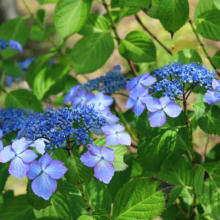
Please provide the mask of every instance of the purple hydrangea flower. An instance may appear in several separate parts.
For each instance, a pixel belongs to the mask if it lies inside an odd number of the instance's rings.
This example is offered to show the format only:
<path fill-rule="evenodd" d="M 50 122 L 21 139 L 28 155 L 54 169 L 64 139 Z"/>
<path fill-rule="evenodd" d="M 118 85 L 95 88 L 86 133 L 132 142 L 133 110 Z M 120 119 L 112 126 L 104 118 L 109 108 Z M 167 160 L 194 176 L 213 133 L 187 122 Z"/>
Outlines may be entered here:
<path fill-rule="evenodd" d="M 79 107 L 83 107 L 85 105 L 96 96 L 92 93 L 85 91 L 87 90 L 82 89 L 80 90 L 79 90 L 72 100 L 71 102 L 73 106 L 78 106 L 79 104 Z"/>
<path fill-rule="evenodd" d="M 141 95 L 135 98 L 129 97 L 128 101 L 127 102 L 125 107 L 128 108 L 132 108 L 133 112 L 138 116 L 140 116 L 143 112 L 146 106 L 146 102 L 151 98 L 152 98 L 148 93 L 148 89 L 146 89 Z"/>
<path fill-rule="evenodd" d="M 47 153 L 44 155 L 37 162 L 36 160 L 31 163 L 30 168 L 27 174 L 28 178 L 33 181 L 31 185 L 33 191 L 37 196 L 41 197 L 46 200 L 50 200 L 49 199 L 56 190 L 57 186 L 57 179 L 61 179 L 67 171 L 68 169 L 64 166 L 62 162 L 58 160 L 52 160 L 52 157 Z"/>
<path fill-rule="evenodd" d="M 86 166 L 91 167 L 95 167 L 94 170 L 95 176 L 101 181 L 107 184 L 109 183 L 113 176 L 115 171 L 114 167 L 112 163 L 115 159 L 114 150 L 111 149 L 104 146 L 101 147 L 101 148 L 95 145 L 90 145 L 89 150 L 89 151 L 83 154 L 80 159 L 84 164 Z"/>
<path fill-rule="evenodd" d="M 151 77 L 149 72 L 146 73 L 138 77 L 136 77 L 130 81 L 127 82 L 126 90 L 130 92 L 130 96 L 134 98 L 138 97 L 143 93 L 145 92 L 146 86 L 149 86 L 153 84 L 157 81 L 155 77 L 152 76 Z"/>
<path fill-rule="evenodd" d="M 146 104 L 147 106 L 147 108 L 150 112 L 148 116 L 150 123 L 151 127 L 159 127 L 165 124 L 166 122 L 166 117 L 165 113 L 169 116 L 173 118 L 177 117 L 181 112 L 182 110 L 180 106 L 175 103 L 176 102 L 171 101 L 169 97 L 166 96 L 159 99 L 155 98 L 150 99 Z"/>
<path fill-rule="evenodd" d="M 94 110 L 95 109 L 98 110 L 102 110 L 100 111 L 107 109 L 108 109 L 109 106 L 113 103 L 114 99 L 111 97 L 107 95 L 105 95 L 101 92 L 99 92 L 94 98 L 87 103 L 89 105 L 94 104 L 95 106 Z"/>
<path fill-rule="evenodd" d="M 117 124 L 118 125 L 107 125 L 101 128 L 104 133 L 106 134 L 106 138 L 105 138 L 107 145 L 111 146 L 115 146 L 119 144 L 126 145 L 131 145 L 131 138 L 129 134 L 125 132 L 122 132 L 126 129 L 121 125 Z"/>
<path fill-rule="evenodd" d="M 0 152 L 1 151 L 4 149 L 3 142 L 4 141 L 0 140 Z M 3 137 L 3 130 L 0 129 L 0 139 Z"/>
<path fill-rule="evenodd" d="M 63 104 L 66 104 L 67 102 L 71 102 L 79 89 L 81 86 L 81 84 L 79 84 L 75 86 L 70 89 L 67 93 L 64 99 Z"/>
<path fill-rule="evenodd" d="M 14 141 L 11 146 L 6 146 L 0 153 L 0 162 L 5 163 L 11 160 L 11 162 L 9 168 L 9 173 L 15 177 L 18 178 L 22 179 L 25 176 L 29 169 L 29 163 L 30 163 L 38 157 L 36 153 L 32 150 L 27 150 L 28 146 L 28 143 L 25 138 L 20 138 L 22 139 L 16 140 Z"/>
<path fill-rule="evenodd" d="M 18 41 L 14 40 L 10 40 L 9 42 L 9 46 L 10 44 L 11 49 L 19 51 L 21 53 L 23 53 L 23 49 L 22 46 Z"/>
<path fill-rule="evenodd" d="M 216 103 L 220 102 L 220 80 L 213 79 L 212 83 L 212 87 L 213 89 L 207 91 L 203 100 L 209 104 L 212 105 L 218 104 Z"/>
<path fill-rule="evenodd" d="M 45 147 L 47 142 L 47 144 L 51 142 L 50 141 L 44 138 L 40 138 L 38 139 L 33 143 L 32 143 L 28 146 L 32 147 L 36 147 L 37 152 L 43 155 L 45 152 Z"/>

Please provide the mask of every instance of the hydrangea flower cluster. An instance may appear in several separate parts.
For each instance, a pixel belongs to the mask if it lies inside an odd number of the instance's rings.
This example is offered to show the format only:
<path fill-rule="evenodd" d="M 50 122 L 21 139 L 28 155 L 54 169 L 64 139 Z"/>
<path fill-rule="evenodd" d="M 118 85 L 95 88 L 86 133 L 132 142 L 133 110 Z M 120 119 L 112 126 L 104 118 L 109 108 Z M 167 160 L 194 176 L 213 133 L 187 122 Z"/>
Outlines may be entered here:
<path fill-rule="evenodd" d="M 0 51 L 4 50 L 5 49 L 11 49 L 19 51 L 21 53 L 23 53 L 23 49 L 22 46 L 18 41 L 14 40 L 10 40 L 8 44 L 4 39 L 0 38 Z"/>
<path fill-rule="evenodd" d="M 184 65 L 180 62 L 175 62 L 167 65 L 161 68 L 158 68 L 154 70 L 154 76 L 157 78 L 158 82 L 153 86 L 150 89 L 153 93 L 162 92 L 164 93 L 164 96 L 168 96 L 171 100 L 175 100 L 178 96 L 181 97 L 186 94 L 185 88 L 185 84 L 189 84 L 190 85 L 190 89 L 186 91 L 191 91 L 195 86 L 205 87 L 206 88 L 210 88 L 212 81 L 215 77 L 215 73 L 213 71 L 209 71 L 207 67 L 203 67 L 202 64 L 195 63 L 191 63 L 186 65 Z"/>

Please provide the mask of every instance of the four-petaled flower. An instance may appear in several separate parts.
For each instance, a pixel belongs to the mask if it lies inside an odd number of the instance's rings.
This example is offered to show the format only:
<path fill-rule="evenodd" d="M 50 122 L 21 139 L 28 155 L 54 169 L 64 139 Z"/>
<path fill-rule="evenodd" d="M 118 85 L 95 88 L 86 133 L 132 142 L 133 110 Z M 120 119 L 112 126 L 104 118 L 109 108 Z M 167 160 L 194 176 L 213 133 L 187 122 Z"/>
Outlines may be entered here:
<path fill-rule="evenodd" d="M 127 82 L 126 90 L 130 92 L 130 97 L 131 97 L 135 98 L 140 96 L 145 90 L 147 85 L 148 86 L 149 86 L 153 84 L 157 81 L 155 77 L 152 76 L 151 77 L 149 72 L 146 73 L 138 77 L 136 77 L 130 81 Z"/>
<path fill-rule="evenodd" d="M 101 128 L 104 133 L 106 134 L 106 138 L 105 138 L 107 145 L 111 146 L 115 146 L 119 144 L 126 145 L 131 145 L 131 138 L 129 134 L 125 132 L 122 132 L 126 129 L 121 125 L 117 124 L 118 125 L 107 125 Z"/>
<path fill-rule="evenodd" d="M 15 140 L 12 144 L 11 146 L 6 146 L 0 153 L 0 162 L 5 163 L 11 160 L 11 162 L 9 168 L 9 173 L 15 177 L 18 178 L 22 179 L 25 176 L 29 169 L 29 163 L 30 163 L 38 157 L 36 153 L 32 150 L 27 150 L 28 146 L 28 143 L 25 138 L 20 138 L 22 139 Z"/>
<path fill-rule="evenodd" d="M 2 151 L 4 149 L 3 145 L 3 141 L 1 139 L 0 142 L 0 151 Z M 3 130 L 0 129 L 0 140 L 3 136 Z"/>
<path fill-rule="evenodd" d="M 143 112 L 146 106 L 146 102 L 151 98 L 152 98 L 148 93 L 148 89 L 146 89 L 141 95 L 135 98 L 129 97 L 128 101 L 127 102 L 125 107 L 128 108 L 132 108 L 133 112 L 138 116 L 140 116 Z"/>
<path fill-rule="evenodd" d="M 177 104 L 175 102 L 171 101 L 169 97 L 166 96 L 159 99 L 155 98 L 150 99 L 146 104 L 147 106 L 147 108 L 150 112 L 148 116 L 150 123 L 151 127 L 159 127 L 165 124 L 166 122 L 166 117 L 165 113 L 169 116 L 173 118 L 177 117 L 181 112 L 182 111 L 181 107 Z"/>
<path fill-rule="evenodd" d="M 85 91 L 87 90 L 81 89 L 82 90 L 78 91 L 74 98 L 73 98 L 71 102 L 73 106 L 78 106 L 79 104 L 79 107 L 82 107 L 87 104 L 90 100 L 94 98 L 96 96 L 92 93 L 88 92 Z"/>
<path fill-rule="evenodd" d="M 47 153 L 44 155 L 37 162 L 36 160 L 31 163 L 30 168 L 27 174 L 28 178 L 33 181 L 31 185 L 33 192 L 40 197 L 41 197 L 46 200 L 50 200 L 49 199 L 56 190 L 57 186 L 57 179 L 61 179 L 67 171 L 68 169 L 64 166 L 62 162 L 58 160 L 52 160 L 52 157 Z"/>
<path fill-rule="evenodd" d="M 44 143 L 50 143 L 50 141 L 44 138 L 40 138 L 38 139 L 29 145 L 29 147 L 36 147 L 37 152 L 43 155 L 45 152 L 45 148 L 46 144 Z"/>
<path fill-rule="evenodd" d="M 14 40 L 10 40 L 9 42 L 9 46 L 10 44 L 11 49 L 19 51 L 21 53 L 23 53 L 23 49 L 22 46 L 18 41 Z"/>
<path fill-rule="evenodd" d="M 64 99 L 63 104 L 66 104 L 67 102 L 71 102 L 79 89 L 80 89 L 81 85 L 82 84 L 79 84 L 75 86 L 70 89 L 67 93 Z"/>
<path fill-rule="evenodd" d="M 95 145 L 90 145 L 89 147 L 89 151 L 88 151 L 82 155 L 80 159 L 84 164 L 86 166 L 91 167 L 95 167 L 94 170 L 95 176 L 101 181 L 107 184 L 109 183 L 113 176 L 115 171 L 114 167 L 112 163 L 115 159 L 114 150 L 111 149 L 104 146 L 101 147 L 101 148 Z"/>
<path fill-rule="evenodd" d="M 212 87 L 213 89 L 207 91 L 203 100 L 209 104 L 212 105 L 218 104 L 216 103 L 220 102 L 220 80 L 213 79 L 212 83 Z"/>

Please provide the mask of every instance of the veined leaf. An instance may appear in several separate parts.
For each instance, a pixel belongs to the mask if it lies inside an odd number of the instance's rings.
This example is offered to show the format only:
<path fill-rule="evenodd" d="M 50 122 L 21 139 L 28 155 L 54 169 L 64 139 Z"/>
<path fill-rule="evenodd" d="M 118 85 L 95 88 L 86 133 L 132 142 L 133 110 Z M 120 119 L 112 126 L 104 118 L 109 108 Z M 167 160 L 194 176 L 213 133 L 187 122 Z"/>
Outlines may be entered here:
<path fill-rule="evenodd" d="M 214 65 L 219 69 L 220 69 L 220 50 L 216 52 L 212 58 L 211 56 L 211 59 Z"/>

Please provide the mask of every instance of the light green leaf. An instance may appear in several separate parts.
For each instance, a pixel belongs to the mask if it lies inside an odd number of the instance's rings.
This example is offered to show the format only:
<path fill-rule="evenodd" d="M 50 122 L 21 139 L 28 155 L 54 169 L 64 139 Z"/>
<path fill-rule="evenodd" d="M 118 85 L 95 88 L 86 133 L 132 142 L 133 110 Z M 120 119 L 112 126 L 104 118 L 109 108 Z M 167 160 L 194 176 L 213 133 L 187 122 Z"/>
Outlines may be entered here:
<path fill-rule="evenodd" d="M 5 108 L 9 108 L 11 106 L 16 109 L 17 108 L 26 108 L 40 112 L 42 111 L 42 105 L 41 103 L 32 92 L 29 91 L 24 89 L 20 89 L 12 91 L 9 93 L 7 93 L 5 100 Z"/>
<path fill-rule="evenodd" d="M 201 164 L 197 170 L 194 185 L 196 194 L 203 208 L 208 215 L 216 220 L 220 220 L 220 199 L 219 201 L 220 193 L 220 177 L 219 179 L 220 173 L 220 163 L 218 162 L 213 162 L 209 163 Z"/>
<path fill-rule="evenodd" d="M 158 14 L 159 12 L 159 19 L 161 23 L 165 29 L 166 30 L 172 34 L 176 32 L 179 29 L 186 23 L 189 16 L 189 5 L 188 0 L 164 0 L 160 2 Z"/>
<path fill-rule="evenodd" d="M 215 66 L 219 69 L 220 69 L 220 50 L 216 52 L 212 58 L 211 56 L 211 60 Z"/>
<path fill-rule="evenodd" d="M 54 18 L 55 27 L 56 27 L 59 37 L 62 38 L 66 37 L 75 32 L 79 31 L 85 22 L 89 13 L 91 6 L 92 0 L 60 0 L 57 5 L 55 9 Z"/>
<path fill-rule="evenodd" d="M 0 217 L 1 219 L 14 220 L 35 219 L 35 217 L 32 206 L 28 203 L 26 195 L 21 195 L 14 197 L 11 199 L 10 199 L 4 203 L 0 206 Z"/>
<path fill-rule="evenodd" d="M 93 72 L 104 65 L 112 53 L 114 49 L 114 42 L 112 37 L 110 33 L 108 32 L 105 32 L 101 33 L 97 33 L 89 35 L 86 36 L 78 41 L 74 47 L 71 55 L 73 67 L 76 73 L 78 74 L 82 74 L 89 73 Z"/>
<path fill-rule="evenodd" d="M 101 15 L 95 14 L 90 13 L 86 22 L 83 26 L 78 33 L 85 36 L 86 35 L 94 33 L 106 32 L 110 30 L 110 27 L 108 21 L 105 17 Z"/>
<path fill-rule="evenodd" d="M 154 44 L 144 33 L 137 31 L 133 31 L 128 34 L 125 39 L 121 40 L 119 47 L 119 51 L 122 56 L 127 59 L 131 60 L 135 62 L 152 62 L 156 60 L 156 48 Z"/>
<path fill-rule="evenodd" d="M 13 60 L 3 60 L 2 67 L 3 71 L 8 75 L 14 78 L 17 78 L 22 76 L 23 74 L 20 67 L 19 66 L 18 62 L 17 62 Z"/>
<path fill-rule="evenodd" d="M 220 4 L 219 0 L 214 0 L 214 5 L 215 3 L 216 8 L 220 9 Z"/>
<path fill-rule="evenodd" d="M 151 17 L 152 18 L 159 19 L 159 14 L 158 14 L 160 3 L 161 0 L 152 0 L 151 6 L 147 9 L 146 10 L 147 15 Z"/>
<path fill-rule="evenodd" d="M 94 143 L 94 145 L 96 145 L 100 147 L 103 146 L 105 146 L 109 148 L 114 150 L 115 157 L 115 161 L 112 164 L 114 165 L 115 171 L 122 171 L 126 169 L 127 167 L 127 166 L 124 162 L 124 156 L 127 152 L 128 154 L 128 150 L 126 146 L 119 144 L 116 146 L 109 146 L 106 144 L 105 137 L 104 137 L 97 139 Z"/>
<path fill-rule="evenodd" d="M 138 13 L 141 9 L 137 7 L 124 7 L 120 8 L 120 9 L 118 17 L 119 20 L 117 21 L 119 21 L 123 18 L 127 16 L 136 15 L 134 14 Z"/>
<path fill-rule="evenodd" d="M 40 3 L 39 4 L 43 5 L 44 4 L 54 3 L 58 3 L 59 0 L 36 0 Z"/>
<path fill-rule="evenodd" d="M 143 137 L 139 140 L 138 147 L 138 157 L 143 168 L 143 172 L 149 171 L 151 172 L 159 170 L 162 165 L 171 154 L 173 151 L 175 147 L 176 143 L 176 135 L 178 130 L 176 129 L 170 130 L 172 129 L 154 129 L 149 132 L 142 136 Z"/>
<path fill-rule="evenodd" d="M 118 0 L 118 3 L 120 7 L 131 7 L 148 8 L 150 5 L 152 0 L 137 0 L 139 1 L 135 0 Z"/>
<path fill-rule="evenodd" d="M 194 16 L 195 21 L 197 18 L 198 17 L 205 12 L 210 11 L 215 7 L 214 5 L 214 1 L 212 0 L 200 0 L 197 5 Z"/>
<path fill-rule="evenodd" d="M 24 19 L 25 18 L 21 17 L 19 18 L 18 18 L 7 20 L 1 24 L 0 29 L 0 38 L 2 38 L 7 42 L 9 42 L 9 40 L 15 40 L 19 42 L 20 44 L 25 45 L 28 38 L 28 29 L 24 24 Z M 0 52 L 0 55 L 5 59 L 7 59 L 14 56 L 14 55 L 18 54 L 18 51 L 9 49 L 8 49 Z"/>
<path fill-rule="evenodd" d="M 124 185 L 124 187 L 119 190 L 115 198 L 113 205 L 113 212 L 112 216 L 114 220 L 137 219 L 153 219 L 157 216 L 161 214 L 165 208 L 167 198 L 168 198 L 167 192 L 170 190 L 170 185 L 164 183 L 160 181 L 154 180 L 147 178 L 143 178 L 141 179 L 135 179 L 131 181 Z"/>

